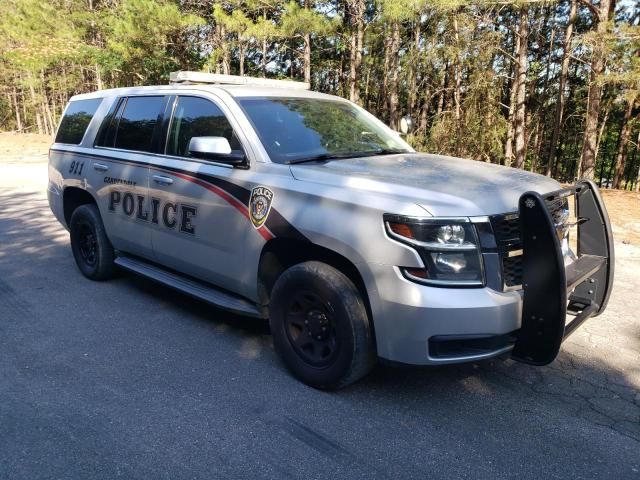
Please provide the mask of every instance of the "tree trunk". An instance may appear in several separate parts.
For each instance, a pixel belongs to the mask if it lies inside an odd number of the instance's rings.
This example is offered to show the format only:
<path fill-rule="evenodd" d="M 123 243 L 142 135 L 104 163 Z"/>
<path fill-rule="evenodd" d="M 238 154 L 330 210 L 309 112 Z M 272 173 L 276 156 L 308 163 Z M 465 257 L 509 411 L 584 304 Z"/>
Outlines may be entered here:
<path fill-rule="evenodd" d="M 426 135 L 428 124 L 429 98 L 430 100 L 429 92 L 424 92 L 424 97 L 420 111 L 420 116 L 417 130 L 416 134 L 421 135 Z"/>
<path fill-rule="evenodd" d="M 380 112 L 384 112 L 383 118 L 388 118 L 389 112 L 389 70 L 391 63 L 391 42 L 390 38 L 387 34 L 387 28 L 385 28 L 383 40 L 384 52 L 383 69 L 382 73 L 383 77 L 383 82 L 381 91 L 382 95 L 382 104 L 379 108 Z"/>
<path fill-rule="evenodd" d="M 597 153 L 598 129 L 598 123 L 602 91 L 602 87 L 600 80 L 604 72 L 606 52 L 605 51 L 605 37 L 607 30 L 607 23 L 615 0 L 601 0 L 596 7 L 598 12 L 596 20 L 596 34 L 597 42 L 594 47 L 593 56 L 591 62 L 591 69 L 590 82 L 588 96 L 588 104 L 585 123 L 585 127 L 581 157 L 580 163 L 581 167 L 580 172 L 582 177 L 589 179 L 594 178 Z"/>
<path fill-rule="evenodd" d="M 418 99 L 417 90 L 417 73 L 419 69 L 418 62 L 418 58 L 420 42 L 420 21 L 415 19 L 413 27 L 413 33 L 414 41 L 411 50 L 411 60 L 409 66 L 409 70 L 408 74 L 409 78 L 408 107 L 408 113 L 413 116 Z"/>
<path fill-rule="evenodd" d="M 456 156 L 460 156 L 460 140 L 462 135 L 460 133 L 462 128 L 461 113 L 461 90 L 462 78 L 459 52 L 460 52 L 459 30 L 457 14 L 454 13 L 453 20 L 454 37 L 456 46 L 456 51 L 454 67 L 454 81 L 455 85 L 454 90 L 454 105 L 456 128 L 458 133 L 455 136 L 456 139 L 455 144 L 455 152 Z"/>
<path fill-rule="evenodd" d="M 539 131 L 540 129 L 540 124 L 541 123 L 537 122 L 533 134 L 533 138 L 532 143 L 535 147 L 534 148 L 534 154 L 532 155 L 532 159 L 530 167 L 530 171 L 535 173 L 536 171 L 538 160 L 538 152 L 539 144 L 541 136 Z"/>
<path fill-rule="evenodd" d="M 96 86 L 98 90 L 102 90 L 103 88 L 103 83 L 102 79 L 99 65 L 96 63 L 94 66 L 95 70 L 96 82 Z"/>
<path fill-rule="evenodd" d="M 365 5 L 364 0 L 353 0 L 348 3 L 349 15 L 351 26 L 350 51 L 349 86 L 349 99 L 353 102 L 360 103 L 360 95 L 358 81 L 358 74 L 361 68 L 362 62 L 362 54 L 364 34 L 364 17 Z"/>
<path fill-rule="evenodd" d="M 546 175 L 551 176 L 555 171 L 555 165 L 557 161 L 557 146 L 563 119 L 566 100 L 565 92 L 567 85 L 568 75 L 570 60 L 571 44 L 577 9 L 577 0 L 572 0 L 569 15 L 568 23 L 566 28 L 563 46 L 563 53 L 558 93 L 558 97 L 556 103 L 554 126 L 547 159 Z"/>
<path fill-rule="evenodd" d="M 267 68 L 267 39 L 265 35 L 262 39 L 262 53 L 261 64 L 262 76 L 266 78 Z M 267 12 L 266 7 L 263 11 L 263 21 L 266 25 L 267 16 Z"/>
<path fill-rule="evenodd" d="M 640 191 L 640 163 L 639 161 L 638 171 L 636 176 L 635 191 L 638 192 Z M 635 156 L 637 155 L 639 150 L 640 150 L 640 130 L 639 130 L 636 142 L 636 149 L 634 153 L 634 157 Z"/>
<path fill-rule="evenodd" d="M 13 91 L 13 98 L 16 120 L 16 125 L 18 132 L 22 131 L 23 128 L 18 101 L 18 92 L 16 88 L 14 86 Z"/>
<path fill-rule="evenodd" d="M 40 113 L 37 107 L 37 101 L 34 88 L 32 82 L 34 81 L 30 77 L 29 84 L 29 88 L 31 99 L 31 105 L 35 112 L 36 122 L 37 127 L 39 135 L 44 133 L 43 124 Z"/>
<path fill-rule="evenodd" d="M 45 130 L 48 135 L 53 135 L 55 128 L 55 124 L 52 113 L 50 108 L 49 103 L 45 82 L 44 70 L 41 70 L 40 74 L 41 80 L 42 103 L 43 113 L 43 117 L 45 120 Z"/>
<path fill-rule="evenodd" d="M 447 88 L 448 80 L 447 71 L 448 73 L 448 59 L 445 63 L 445 67 L 442 74 L 441 79 L 438 99 L 436 113 L 436 121 L 439 120 L 444 108 L 445 97 Z"/>
<path fill-rule="evenodd" d="M 266 78 L 267 66 L 267 41 L 265 36 L 262 41 L 262 53 L 261 64 L 262 76 Z"/>
<path fill-rule="evenodd" d="M 616 159 L 615 172 L 613 178 L 612 188 L 619 189 L 625 169 L 625 165 L 628 151 L 627 145 L 629 141 L 630 131 L 630 122 L 635 101 L 630 100 L 624 115 Z"/>
<path fill-rule="evenodd" d="M 310 84 L 311 82 L 311 37 L 310 33 L 304 33 L 304 54 L 303 69 L 304 81 Z"/>
<path fill-rule="evenodd" d="M 511 85 L 510 89 L 509 102 L 508 118 L 506 139 L 505 146 L 505 166 L 511 166 L 513 161 L 513 151 L 514 129 L 514 119 L 515 111 L 516 93 L 518 85 L 518 80 L 519 76 L 518 71 L 518 64 L 515 63 L 512 73 Z M 516 33 L 514 33 L 515 40 L 514 55 L 517 55 L 520 49 L 520 45 L 521 37 Z"/>
<path fill-rule="evenodd" d="M 227 75 L 230 74 L 231 64 L 229 48 L 228 49 L 226 34 L 226 29 L 223 24 L 217 23 L 215 29 L 216 27 L 216 40 L 222 54 L 222 60 L 221 65 L 222 69 L 222 73 Z M 216 72 L 218 73 L 220 68 L 220 64 L 216 64 Z"/>
<path fill-rule="evenodd" d="M 600 145 L 602 140 L 605 128 L 609 115 L 610 105 L 607 105 L 599 130 L 597 134 L 597 138 L 595 150 L 595 154 L 596 158 L 600 149 Z M 580 169 L 578 171 L 578 176 L 582 176 L 582 165 L 580 165 Z M 595 163 L 594 165 L 594 172 L 595 170 Z"/>
<path fill-rule="evenodd" d="M 369 110 L 369 98 L 370 80 L 371 72 L 369 68 L 367 68 L 367 72 L 365 81 L 364 102 L 365 109 Z"/>
<path fill-rule="evenodd" d="M 391 53 L 391 60 L 390 65 L 391 73 L 389 99 L 389 124 L 392 129 L 397 130 L 399 121 L 399 113 L 398 109 L 399 99 L 399 68 L 400 32 L 400 25 L 398 20 L 392 20 Z"/>
<path fill-rule="evenodd" d="M 528 21 L 528 14 L 525 6 L 520 13 L 520 18 L 519 31 L 520 41 L 518 53 L 518 77 L 516 96 L 515 127 L 515 168 L 523 168 L 525 163 L 527 147 L 526 134 L 526 82 L 528 67 L 528 38 L 529 34 Z"/>
<path fill-rule="evenodd" d="M 239 40 L 239 46 L 238 50 L 239 60 L 239 72 L 240 76 L 244 76 L 245 53 L 245 48 L 246 48 L 243 44 L 242 40 Z"/>

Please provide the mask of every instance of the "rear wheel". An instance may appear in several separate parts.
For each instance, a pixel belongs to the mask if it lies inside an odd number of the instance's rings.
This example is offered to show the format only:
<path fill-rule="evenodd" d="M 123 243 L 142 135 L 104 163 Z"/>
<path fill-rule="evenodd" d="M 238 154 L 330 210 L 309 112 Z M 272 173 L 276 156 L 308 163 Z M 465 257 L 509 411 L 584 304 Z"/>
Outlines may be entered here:
<path fill-rule="evenodd" d="M 112 277 L 115 270 L 114 257 L 114 250 L 106 234 L 97 206 L 93 204 L 80 205 L 73 213 L 69 225 L 72 251 L 78 268 L 84 276 L 92 280 L 104 280 Z"/>
<path fill-rule="evenodd" d="M 308 385 L 322 389 L 339 389 L 357 381 L 368 373 L 375 363 L 376 358 L 372 331 L 366 309 L 360 294 L 351 280 L 334 268 L 321 262 L 312 261 L 295 265 L 284 272 L 275 283 L 270 299 L 270 324 L 276 350 L 294 376 Z"/>

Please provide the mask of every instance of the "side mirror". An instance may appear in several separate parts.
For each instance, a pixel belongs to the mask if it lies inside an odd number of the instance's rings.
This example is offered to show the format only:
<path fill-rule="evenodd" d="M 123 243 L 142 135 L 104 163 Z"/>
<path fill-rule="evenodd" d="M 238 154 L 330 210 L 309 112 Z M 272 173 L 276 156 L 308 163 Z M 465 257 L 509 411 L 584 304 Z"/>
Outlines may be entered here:
<path fill-rule="evenodd" d="M 400 120 L 400 130 L 403 135 L 407 135 L 412 130 L 413 126 L 413 121 L 411 116 L 409 115 L 405 115 L 407 116 L 403 116 Z"/>
<path fill-rule="evenodd" d="M 233 151 L 228 141 L 225 137 L 205 136 L 200 137 L 191 137 L 188 148 L 190 154 L 194 157 L 225 163 L 236 166 L 245 165 L 246 161 L 245 154 L 241 151 Z"/>

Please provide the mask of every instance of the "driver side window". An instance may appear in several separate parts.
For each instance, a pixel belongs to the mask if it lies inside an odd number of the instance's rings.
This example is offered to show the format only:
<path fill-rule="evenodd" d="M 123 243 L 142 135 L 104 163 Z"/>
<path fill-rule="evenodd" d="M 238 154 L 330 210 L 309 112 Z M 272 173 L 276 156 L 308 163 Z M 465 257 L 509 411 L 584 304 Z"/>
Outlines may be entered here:
<path fill-rule="evenodd" d="M 234 133 L 232 127 L 221 110 L 212 102 L 203 98 L 183 96 L 178 98 L 170 127 L 165 153 L 169 155 L 185 157 L 191 157 L 188 148 L 190 139 L 194 137 L 209 136 L 225 137 L 230 143 L 232 150 L 241 150 L 241 146 Z"/>

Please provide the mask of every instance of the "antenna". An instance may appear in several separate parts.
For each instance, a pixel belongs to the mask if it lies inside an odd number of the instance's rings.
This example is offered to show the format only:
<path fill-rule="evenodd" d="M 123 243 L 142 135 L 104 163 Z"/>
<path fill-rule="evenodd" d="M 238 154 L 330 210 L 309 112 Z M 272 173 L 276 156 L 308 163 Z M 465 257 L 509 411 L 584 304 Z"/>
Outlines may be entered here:
<path fill-rule="evenodd" d="M 254 77 L 230 75 L 206 73 L 207 72 L 182 71 L 170 72 L 170 85 L 212 84 L 225 85 L 248 85 L 295 89 L 310 90 L 310 84 L 306 82 L 270 79 Z"/>

